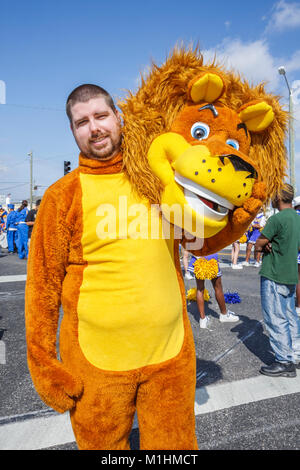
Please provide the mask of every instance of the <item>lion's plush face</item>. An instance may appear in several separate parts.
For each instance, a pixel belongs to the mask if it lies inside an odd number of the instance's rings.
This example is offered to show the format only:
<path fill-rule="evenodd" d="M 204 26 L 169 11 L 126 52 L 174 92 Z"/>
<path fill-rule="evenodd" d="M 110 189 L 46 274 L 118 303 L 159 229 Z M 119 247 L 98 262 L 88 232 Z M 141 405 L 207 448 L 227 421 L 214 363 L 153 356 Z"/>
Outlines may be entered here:
<path fill-rule="evenodd" d="M 250 195 L 254 181 L 257 175 L 257 170 L 253 161 L 248 157 L 250 146 L 250 137 L 246 127 L 235 112 L 225 107 L 215 106 L 205 107 L 207 106 L 187 106 L 179 115 L 173 125 L 171 130 L 180 133 L 190 145 L 189 149 L 177 158 L 173 166 L 178 178 L 182 180 L 182 177 L 188 179 L 195 188 L 197 195 L 197 186 L 201 187 L 208 197 L 204 203 L 210 207 L 215 207 L 208 194 L 213 194 L 218 201 L 219 197 L 226 202 L 225 207 L 231 208 L 241 206 Z"/>
<path fill-rule="evenodd" d="M 168 135 L 168 153 L 171 160 L 174 173 L 173 180 L 165 180 L 165 190 L 162 197 L 162 204 L 175 207 L 179 205 L 186 217 L 203 229 L 202 237 L 208 238 L 216 234 L 226 226 L 228 219 L 229 212 L 242 205 L 251 196 L 253 184 L 258 175 L 257 169 L 253 161 L 248 157 L 251 142 L 247 127 L 241 120 L 236 112 L 220 104 L 210 104 L 204 103 L 200 105 L 187 105 L 177 116 Z M 178 135 L 182 141 L 178 145 Z"/>

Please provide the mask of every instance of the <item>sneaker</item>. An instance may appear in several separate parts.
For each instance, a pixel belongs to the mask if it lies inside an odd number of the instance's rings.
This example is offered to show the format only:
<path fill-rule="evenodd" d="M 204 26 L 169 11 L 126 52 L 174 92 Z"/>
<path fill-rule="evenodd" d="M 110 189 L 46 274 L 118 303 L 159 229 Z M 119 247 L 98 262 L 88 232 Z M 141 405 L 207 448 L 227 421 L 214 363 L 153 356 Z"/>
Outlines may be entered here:
<path fill-rule="evenodd" d="M 220 322 L 235 322 L 239 321 L 239 316 L 237 315 L 233 312 L 228 310 L 226 314 L 220 314 L 219 317 Z"/>
<path fill-rule="evenodd" d="M 240 264 L 233 264 L 231 265 L 232 269 L 243 269 L 243 266 Z"/>
<path fill-rule="evenodd" d="M 250 266 L 250 263 L 246 261 L 245 261 L 241 264 L 244 266 Z"/>
<path fill-rule="evenodd" d="M 201 329 L 207 329 L 208 327 L 209 321 L 210 321 L 208 317 L 206 317 L 203 319 L 200 318 L 200 320 L 199 324 Z"/>
<path fill-rule="evenodd" d="M 185 279 L 190 280 L 194 279 L 194 277 L 191 273 L 187 272 L 186 274 L 185 272 Z"/>
<path fill-rule="evenodd" d="M 261 266 L 260 262 L 255 262 L 253 266 L 256 267 L 260 267 Z"/>

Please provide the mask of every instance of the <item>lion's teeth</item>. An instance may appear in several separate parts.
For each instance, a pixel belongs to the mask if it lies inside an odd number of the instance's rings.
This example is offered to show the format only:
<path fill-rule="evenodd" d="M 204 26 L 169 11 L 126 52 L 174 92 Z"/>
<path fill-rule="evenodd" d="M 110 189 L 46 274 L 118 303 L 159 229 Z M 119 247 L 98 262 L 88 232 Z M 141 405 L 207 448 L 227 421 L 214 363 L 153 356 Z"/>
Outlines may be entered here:
<path fill-rule="evenodd" d="M 194 193 L 199 196 L 203 197 L 223 207 L 227 210 L 233 210 L 234 206 L 231 202 L 226 199 L 199 185 L 193 181 L 189 179 L 182 176 L 175 171 L 175 181 L 184 188 Z"/>

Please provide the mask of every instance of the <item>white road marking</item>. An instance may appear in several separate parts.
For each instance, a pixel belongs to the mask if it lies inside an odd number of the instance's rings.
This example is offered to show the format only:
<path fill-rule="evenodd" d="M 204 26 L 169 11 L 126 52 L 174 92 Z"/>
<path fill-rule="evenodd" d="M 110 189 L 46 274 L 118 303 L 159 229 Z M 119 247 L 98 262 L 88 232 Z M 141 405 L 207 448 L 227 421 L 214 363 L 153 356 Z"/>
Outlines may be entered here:
<path fill-rule="evenodd" d="M 196 390 L 195 411 L 196 416 L 254 402 L 287 395 L 300 392 L 300 374 L 295 378 L 272 378 L 261 375 L 259 376 L 233 382 L 216 385 L 210 385 Z M 48 447 L 56 446 L 74 442 L 75 440 L 68 413 L 56 414 L 46 417 L 33 418 L 26 420 L 11 422 L 1 425 L 0 423 L 0 450 L 33 450 L 44 449 Z M 138 428 L 138 423 L 136 417 L 135 418 L 133 429 Z"/>
<path fill-rule="evenodd" d="M 289 378 L 281 377 L 273 378 L 262 375 L 260 376 L 218 385 L 203 387 L 196 390 L 195 409 L 196 415 L 212 412 L 233 407 L 263 400 L 287 395 L 300 392 L 300 376 L 293 378 Z"/>
<path fill-rule="evenodd" d="M 3 340 L 0 340 L 0 364 L 5 365 L 6 363 L 6 346 Z"/>
<path fill-rule="evenodd" d="M 0 450 L 36 450 L 57 445 L 62 445 L 75 440 L 69 419 L 69 415 L 66 413 L 60 415 L 56 415 L 49 417 L 35 418 L 23 421 L 10 423 L 0 426 Z"/>
<path fill-rule="evenodd" d="M 26 281 L 27 277 L 27 275 L 25 274 L 23 275 L 16 275 L 0 276 L 0 283 L 13 282 L 22 281 Z"/>

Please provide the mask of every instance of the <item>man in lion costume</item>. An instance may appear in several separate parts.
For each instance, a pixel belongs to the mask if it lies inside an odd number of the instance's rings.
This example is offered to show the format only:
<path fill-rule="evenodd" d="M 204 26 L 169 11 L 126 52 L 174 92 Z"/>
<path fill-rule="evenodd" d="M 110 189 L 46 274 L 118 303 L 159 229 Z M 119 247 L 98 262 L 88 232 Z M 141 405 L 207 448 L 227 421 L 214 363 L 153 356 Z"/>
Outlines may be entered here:
<path fill-rule="evenodd" d="M 176 49 L 161 67 L 154 65 L 136 93 L 130 94 L 120 105 L 123 121 L 123 142 L 118 138 L 121 132 L 119 115 L 111 101 L 97 86 L 84 85 L 73 91 L 66 103 L 72 131 L 80 149 L 79 166 L 46 190 L 34 227 L 29 255 L 26 291 L 26 328 L 29 369 L 36 388 L 44 402 L 59 412 L 70 411 L 72 425 L 79 449 L 129 449 L 129 437 L 135 412 L 138 416 L 141 449 L 184 450 L 197 449 L 194 408 L 196 369 L 194 341 L 186 310 L 185 291 L 179 260 L 179 242 L 198 255 L 215 253 L 241 236 L 266 200 L 270 199 L 281 187 L 285 169 L 284 137 L 287 118 L 276 97 L 265 92 L 263 85 L 252 87 L 238 76 L 215 63 L 205 65 L 199 50 Z M 60 304 L 64 310 L 60 328 L 60 357 L 56 349 Z M 109 148 L 105 155 L 96 151 Z"/>

